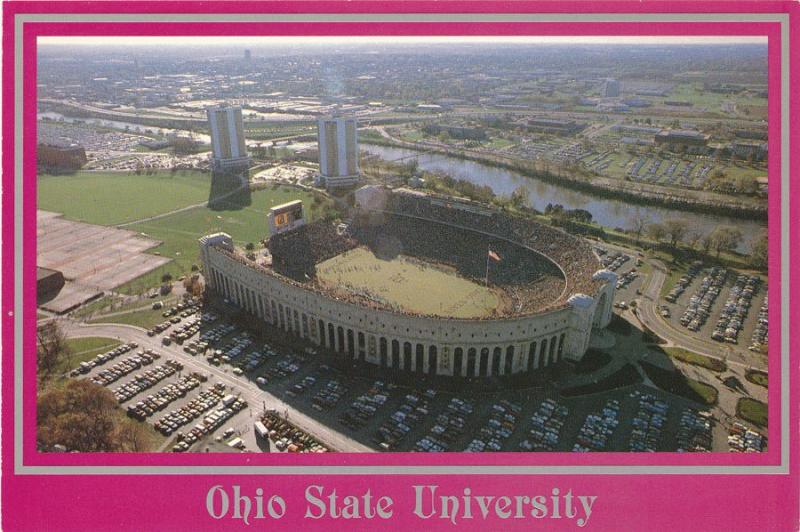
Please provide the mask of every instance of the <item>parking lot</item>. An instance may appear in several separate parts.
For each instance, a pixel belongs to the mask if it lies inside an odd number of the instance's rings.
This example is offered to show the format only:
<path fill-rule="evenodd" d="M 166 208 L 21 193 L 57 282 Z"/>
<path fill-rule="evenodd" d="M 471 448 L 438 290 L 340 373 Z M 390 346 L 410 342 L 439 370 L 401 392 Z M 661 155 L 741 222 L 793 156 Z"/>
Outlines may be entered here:
<path fill-rule="evenodd" d="M 700 337 L 719 342 L 720 352 L 735 351 L 745 354 L 761 353 L 766 345 L 767 316 L 765 303 L 768 285 L 761 278 L 722 268 L 707 268 L 701 262 L 689 266 L 687 272 L 666 297 L 662 307 L 669 310 L 661 315 L 678 329 L 690 331 Z"/>
<path fill-rule="evenodd" d="M 223 318 L 233 313 L 227 307 L 203 308 L 188 304 L 164 309 L 164 326 L 147 333 L 155 347 L 121 346 L 115 356 L 77 376 L 92 379 L 112 390 L 131 417 L 153 425 L 165 437 L 163 450 L 194 451 L 225 448 L 231 451 L 303 451 L 338 450 L 301 419 L 305 417 L 372 450 L 431 452 L 454 451 L 625 451 L 728 450 L 726 430 L 713 421 L 709 412 L 689 401 L 641 384 L 582 397 L 561 398 L 556 387 L 548 385 L 494 392 L 475 390 L 463 394 L 440 390 L 423 381 L 408 387 L 344 368 L 338 369 L 325 354 L 310 346 L 288 345 L 284 333 L 260 336 Z M 254 430 L 255 421 L 263 421 L 267 410 L 271 415 L 270 444 Z M 616 256 L 618 274 L 636 268 L 636 258 Z M 620 290 L 631 292 L 642 279 L 638 278 Z M 250 391 L 256 388 L 263 393 L 264 402 Z M 119 374 L 107 380 L 111 367 Z"/>

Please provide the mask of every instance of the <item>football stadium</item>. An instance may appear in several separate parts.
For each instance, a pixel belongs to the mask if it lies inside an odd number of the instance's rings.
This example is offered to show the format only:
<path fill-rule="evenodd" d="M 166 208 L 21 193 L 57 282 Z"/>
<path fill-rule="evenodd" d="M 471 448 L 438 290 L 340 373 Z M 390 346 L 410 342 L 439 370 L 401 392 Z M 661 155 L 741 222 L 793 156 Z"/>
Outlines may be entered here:
<path fill-rule="evenodd" d="M 453 377 L 499 377 L 534 372 L 566 360 L 577 361 L 585 354 L 593 328 L 603 328 L 610 322 L 616 275 L 603 268 L 588 242 L 557 229 L 473 202 L 403 189 L 367 186 L 355 191 L 355 208 L 347 223 L 316 222 L 307 224 L 302 220 L 302 206 L 291 204 L 274 208 L 269 221 L 271 236 L 265 243 L 267 250 L 256 254 L 235 248 L 231 237 L 221 232 L 200 238 L 201 256 L 208 288 L 259 319 L 328 350 L 344 360 L 408 372 Z"/>

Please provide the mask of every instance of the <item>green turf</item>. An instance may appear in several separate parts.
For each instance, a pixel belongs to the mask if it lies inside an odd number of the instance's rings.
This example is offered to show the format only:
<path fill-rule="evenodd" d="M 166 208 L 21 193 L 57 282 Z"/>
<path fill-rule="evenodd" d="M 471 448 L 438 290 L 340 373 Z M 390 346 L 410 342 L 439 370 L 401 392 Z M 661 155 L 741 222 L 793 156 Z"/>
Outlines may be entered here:
<path fill-rule="evenodd" d="M 727 370 L 727 366 L 725 362 L 721 360 L 703 355 L 678 347 L 664 347 L 663 350 L 671 357 L 684 362 L 702 367 L 717 372 L 722 372 Z"/>
<path fill-rule="evenodd" d="M 108 316 L 103 316 L 90 320 L 89 323 L 116 323 L 137 326 L 146 329 L 150 329 L 155 325 L 164 321 L 169 318 L 163 317 L 164 308 L 155 310 L 150 307 L 145 307 L 139 310 L 117 314 L 115 313 Z"/>
<path fill-rule="evenodd" d="M 380 259 L 366 248 L 357 248 L 318 264 L 317 269 L 317 279 L 323 284 L 345 291 L 366 291 L 387 303 L 401 307 L 409 311 L 432 315 L 448 316 L 460 318 L 472 318 L 488 316 L 498 307 L 499 298 L 491 289 L 447 271 L 402 256 L 389 260 Z"/>
<path fill-rule="evenodd" d="M 748 370 L 745 375 L 745 378 L 750 382 L 763 387 L 768 388 L 768 374 L 760 371 L 752 370 Z"/>
<path fill-rule="evenodd" d="M 125 172 L 84 172 L 63 176 L 40 176 L 38 180 L 38 208 L 63 213 L 66 218 L 101 225 L 113 225 L 145 218 L 206 201 L 209 194 L 210 176 L 197 172 L 161 172 L 150 176 L 129 174 Z"/>
<path fill-rule="evenodd" d="M 254 191 L 251 195 L 251 204 L 243 207 L 229 204 L 220 207 L 220 211 L 204 207 L 199 207 L 154 220 L 135 224 L 126 228 L 163 242 L 158 246 L 147 251 L 174 260 L 116 289 L 122 293 L 141 293 L 148 289 L 159 286 L 163 274 L 168 273 L 175 279 L 181 276 L 190 274 L 191 266 L 200 263 L 198 241 L 201 236 L 220 231 L 230 234 L 238 245 L 243 246 L 250 241 L 260 247 L 259 241 L 268 237 L 267 216 L 271 207 L 297 199 L 303 200 L 306 216 L 309 220 L 313 219 L 316 210 L 313 203 L 313 195 L 309 192 L 289 187 L 278 187 Z"/>
<path fill-rule="evenodd" d="M 750 398 L 740 398 L 737 403 L 736 412 L 737 417 L 755 424 L 761 427 L 768 427 L 768 411 L 767 404 Z"/>
<path fill-rule="evenodd" d="M 70 338 L 66 340 L 66 344 L 71 353 L 68 361 L 64 361 L 60 368 L 61 372 L 66 372 L 76 367 L 82 362 L 92 359 L 97 355 L 111 350 L 118 346 L 121 342 L 114 339 L 102 337 L 87 337 L 83 338 Z"/>

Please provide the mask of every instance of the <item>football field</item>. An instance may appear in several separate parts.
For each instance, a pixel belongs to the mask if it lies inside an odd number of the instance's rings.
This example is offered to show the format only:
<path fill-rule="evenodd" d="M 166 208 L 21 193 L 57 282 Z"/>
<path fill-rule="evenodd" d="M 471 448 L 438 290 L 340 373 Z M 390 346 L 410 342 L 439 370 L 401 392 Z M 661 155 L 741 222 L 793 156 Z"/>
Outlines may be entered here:
<path fill-rule="evenodd" d="M 376 257 L 368 248 L 359 247 L 325 261 L 317 265 L 317 279 L 323 286 L 340 291 L 366 295 L 409 312 L 460 318 L 474 318 L 491 316 L 502 300 L 494 290 L 460 276 L 444 267 L 425 263 L 415 259 L 401 255 L 388 260 Z"/>

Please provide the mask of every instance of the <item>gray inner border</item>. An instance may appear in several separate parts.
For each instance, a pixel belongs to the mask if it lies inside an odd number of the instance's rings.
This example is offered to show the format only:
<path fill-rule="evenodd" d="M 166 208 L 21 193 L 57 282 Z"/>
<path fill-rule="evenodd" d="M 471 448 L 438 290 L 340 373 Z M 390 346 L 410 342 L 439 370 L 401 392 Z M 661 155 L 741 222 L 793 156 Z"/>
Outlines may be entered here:
<path fill-rule="evenodd" d="M 16 475 L 120 475 L 153 474 L 187 475 L 204 474 L 342 475 L 479 474 L 515 475 L 554 474 L 659 474 L 672 475 L 679 474 L 772 475 L 789 473 L 790 432 L 789 372 L 790 366 L 789 337 L 789 220 L 789 123 L 790 52 L 789 39 L 789 15 L 780 13 L 706 14 L 597 14 L 380 14 L 376 15 L 360 14 L 131 14 L 22 14 L 15 17 L 15 133 L 14 155 L 15 191 L 14 211 L 15 228 L 14 269 L 15 273 L 14 336 L 15 345 L 14 360 L 14 470 Z M 23 266 L 22 262 L 23 164 L 23 67 L 22 63 L 23 27 L 25 22 L 57 22 L 346 22 L 659 22 L 779 22 L 781 29 L 781 321 L 781 463 L 776 466 L 390 466 L 77 466 L 27 466 L 22 463 L 23 316 Z"/>

